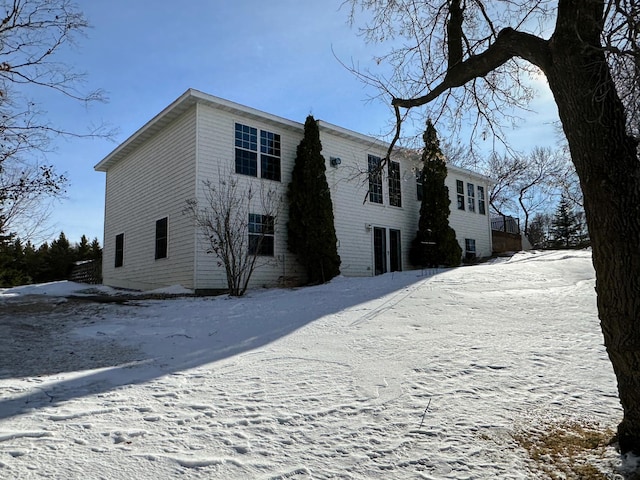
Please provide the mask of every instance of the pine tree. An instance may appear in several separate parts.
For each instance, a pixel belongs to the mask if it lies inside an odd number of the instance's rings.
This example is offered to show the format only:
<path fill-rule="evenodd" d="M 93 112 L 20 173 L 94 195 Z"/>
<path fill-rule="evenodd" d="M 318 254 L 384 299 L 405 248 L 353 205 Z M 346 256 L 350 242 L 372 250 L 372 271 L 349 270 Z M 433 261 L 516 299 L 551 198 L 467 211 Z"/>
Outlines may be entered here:
<path fill-rule="evenodd" d="M 88 239 L 86 235 L 82 235 L 80 242 L 76 244 L 75 249 L 75 261 L 81 261 L 90 259 L 90 245 Z"/>
<path fill-rule="evenodd" d="M 59 280 L 64 280 L 69 278 L 73 266 L 74 258 L 74 253 L 68 240 L 64 232 L 61 232 L 58 238 L 52 242 L 48 252 L 48 262 L 50 269 L 50 281 Z"/>
<path fill-rule="evenodd" d="M 449 193 L 445 183 L 447 169 L 444 156 L 440 148 L 436 130 L 429 119 L 423 136 L 425 147 L 422 154 L 423 167 L 422 171 L 423 185 L 423 193 L 420 211 L 419 227 L 417 235 L 411 245 L 410 258 L 411 263 L 418 266 L 457 266 L 461 263 L 462 250 L 456 239 L 455 231 L 449 226 L 450 204 Z"/>
<path fill-rule="evenodd" d="M 340 258 L 337 251 L 337 240 L 334 223 L 333 207 L 326 175 L 325 160 L 321 153 L 322 148 L 318 126 L 313 116 L 309 115 L 305 121 L 304 136 L 297 148 L 297 153 L 291 180 L 288 189 L 289 215 L 288 228 L 288 249 L 297 256 L 298 261 L 306 270 L 308 284 L 325 283 L 340 273 Z"/>
<path fill-rule="evenodd" d="M 577 246 L 580 240 L 579 235 L 581 228 L 581 224 L 568 199 L 562 197 L 558 205 L 555 215 L 552 220 L 550 229 L 551 245 L 554 248 L 571 248 Z"/>

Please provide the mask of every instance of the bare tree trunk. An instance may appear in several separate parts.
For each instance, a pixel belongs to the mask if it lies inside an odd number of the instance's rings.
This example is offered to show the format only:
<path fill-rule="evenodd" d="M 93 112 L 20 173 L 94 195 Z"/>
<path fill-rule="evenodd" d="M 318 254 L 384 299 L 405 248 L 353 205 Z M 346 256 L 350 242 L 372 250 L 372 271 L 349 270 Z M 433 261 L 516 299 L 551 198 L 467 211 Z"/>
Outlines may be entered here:
<path fill-rule="evenodd" d="M 620 401 L 624 410 L 624 418 L 618 428 L 619 445 L 623 452 L 631 451 L 640 454 L 640 164 L 636 142 L 626 131 L 624 106 L 617 94 L 603 51 L 597 47 L 600 39 L 588 35 L 599 35 L 597 7 L 600 2 L 585 2 L 582 16 L 559 15 L 559 23 L 566 20 L 574 25 L 564 27 L 560 24 L 549 44 L 553 62 L 544 69 L 559 109 L 559 114 L 584 195 L 584 206 L 593 249 L 593 262 L 597 278 L 596 288 L 599 314 L 606 348 L 617 378 Z M 594 47 L 585 46 L 586 41 Z"/>

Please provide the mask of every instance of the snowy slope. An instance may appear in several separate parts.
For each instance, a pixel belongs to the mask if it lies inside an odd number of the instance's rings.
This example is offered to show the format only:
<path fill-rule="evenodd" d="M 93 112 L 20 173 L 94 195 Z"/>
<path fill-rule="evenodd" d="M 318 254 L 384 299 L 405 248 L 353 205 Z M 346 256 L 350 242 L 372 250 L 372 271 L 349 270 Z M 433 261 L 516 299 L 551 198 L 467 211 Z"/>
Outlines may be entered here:
<path fill-rule="evenodd" d="M 613 373 L 604 349 L 595 307 L 594 276 L 589 251 L 522 253 L 505 262 L 441 271 L 412 271 L 361 279 L 339 278 L 327 285 L 293 290 L 259 290 L 241 299 L 222 297 L 140 301 L 127 305 L 42 301 L 37 288 L 0 291 L 0 328 L 22 300 L 46 305 L 29 316 L 47 340 L 26 351 L 30 336 L 1 344 L 7 354 L 0 368 L 0 478 L 163 479 L 167 478 L 274 479 L 360 479 L 535 478 L 527 469 L 526 454 L 515 446 L 510 434 L 521 426 L 561 418 L 592 420 L 614 428 L 621 416 Z M 83 287 L 72 283 L 47 287 L 53 296 Z"/>

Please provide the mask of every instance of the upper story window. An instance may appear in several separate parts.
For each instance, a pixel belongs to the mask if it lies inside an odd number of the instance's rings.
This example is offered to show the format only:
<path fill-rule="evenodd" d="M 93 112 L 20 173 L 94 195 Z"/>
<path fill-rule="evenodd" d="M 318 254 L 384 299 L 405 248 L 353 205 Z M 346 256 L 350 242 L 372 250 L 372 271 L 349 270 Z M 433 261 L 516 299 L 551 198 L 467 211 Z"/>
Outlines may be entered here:
<path fill-rule="evenodd" d="M 368 155 L 369 188 L 369 202 L 381 204 L 383 203 L 382 179 L 381 164 L 381 158 L 373 155 Z"/>
<path fill-rule="evenodd" d="M 155 259 L 167 258 L 168 246 L 168 219 L 169 218 L 165 217 L 161 219 L 156 221 L 155 246 Z"/>
<path fill-rule="evenodd" d="M 398 162 L 390 161 L 388 166 L 388 170 L 389 196 L 389 202 L 391 206 L 402 207 L 401 189 L 400 170 L 400 165 Z"/>
<path fill-rule="evenodd" d="M 235 169 L 236 173 L 257 177 L 280 181 L 281 177 L 281 139 L 279 134 L 266 131 L 260 130 L 259 140 L 260 144 L 260 162 L 258 165 L 258 129 L 253 127 L 237 123 L 235 125 Z"/>
<path fill-rule="evenodd" d="M 422 202 L 423 196 L 424 174 L 424 170 L 420 169 L 416 171 L 416 192 L 417 200 Z"/>
<path fill-rule="evenodd" d="M 467 201 L 468 211 L 471 212 L 475 212 L 475 188 L 474 184 L 470 183 L 467 183 Z"/>
<path fill-rule="evenodd" d="M 235 126 L 235 169 L 236 173 L 253 176 L 257 176 L 257 130 L 256 128 L 236 123 Z"/>
<path fill-rule="evenodd" d="M 115 257 L 114 268 L 123 267 L 124 247 L 124 233 L 122 233 L 115 236 Z"/>
<path fill-rule="evenodd" d="M 484 215 L 486 214 L 486 202 L 485 198 L 484 187 L 482 186 L 477 186 L 478 196 L 478 213 Z"/>
<path fill-rule="evenodd" d="M 270 216 L 250 213 L 248 227 L 248 242 L 249 254 L 255 255 L 274 256 L 274 217 Z"/>
<path fill-rule="evenodd" d="M 456 180 L 457 202 L 457 206 L 458 210 L 465 210 L 465 201 L 464 182 L 461 180 Z"/>
<path fill-rule="evenodd" d="M 262 130 L 260 132 L 261 169 L 261 174 L 262 178 L 266 178 L 272 180 L 280 181 L 281 159 L 281 146 L 280 135 Z"/>

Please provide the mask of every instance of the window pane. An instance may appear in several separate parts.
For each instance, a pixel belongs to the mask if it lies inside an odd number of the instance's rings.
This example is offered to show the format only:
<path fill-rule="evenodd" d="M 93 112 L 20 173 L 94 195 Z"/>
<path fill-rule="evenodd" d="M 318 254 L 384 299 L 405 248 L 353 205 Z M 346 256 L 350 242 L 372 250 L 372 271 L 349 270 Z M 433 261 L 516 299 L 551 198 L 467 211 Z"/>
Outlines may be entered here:
<path fill-rule="evenodd" d="M 456 180 L 457 198 L 457 206 L 459 210 L 465 210 L 464 182 L 460 180 Z"/>
<path fill-rule="evenodd" d="M 477 187 L 478 191 L 478 210 L 479 214 L 485 215 L 486 213 L 486 207 L 484 191 L 484 187 L 483 186 L 479 186 Z"/>
<path fill-rule="evenodd" d="M 265 131 L 261 131 L 261 152 L 269 155 L 276 156 L 280 157 L 280 135 Z"/>
<path fill-rule="evenodd" d="M 423 195 L 423 176 L 424 174 L 422 169 L 421 169 L 416 172 L 416 189 L 417 199 L 418 201 L 422 201 Z"/>
<path fill-rule="evenodd" d="M 280 158 L 267 155 L 263 154 L 261 157 L 261 177 L 264 178 L 277 181 L 280 181 L 281 177 L 280 176 Z"/>
<path fill-rule="evenodd" d="M 257 176 L 257 130 L 256 128 L 236 123 L 235 126 L 235 173 L 253 176 Z"/>
<path fill-rule="evenodd" d="M 167 258 L 168 242 L 168 221 L 167 217 L 166 217 L 156 221 L 155 251 L 155 259 Z"/>
<path fill-rule="evenodd" d="M 236 148 L 236 173 L 241 174 L 253 176 L 257 176 L 257 153 Z"/>
<path fill-rule="evenodd" d="M 235 146 L 241 148 L 254 151 L 257 151 L 257 128 L 235 123 Z"/>
<path fill-rule="evenodd" d="M 475 188 L 474 184 L 468 183 L 467 185 L 468 203 L 468 210 L 471 212 L 475 212 Z"/>
<path fill-rule="evenodd" d="M 389 202 L 391 206 L 402 207 L 401 191 L 400 172 L 400 166 L 398 162 L 389 162 L 388 172 L 389 178 Z"/>
<path fill-rule="evenodd" d="M 261 177 L 272 180 L 280 181 L 281 177 L 281 148 L 280 135 L 270 132 L 261 130 L 260 135 L 261 169 Z"/>
<path fill-rule="evenodd" d="M 369 202 L 383 204 L 382 181 L 382 175 L 380 170 L 381 158 L 369 154 L 368 159 L 369 181 Z"/>
<path fill-rule="evenodd" d="M 124 234 L 117 234 L 115 240 L 115 267 L 123 267 L 124 240 Z"/>
<path fill-rule="evenodd" d="M 270 216 L 249 213 L 249 223 L 248 228 L 249 232 L 248 237 L 248 246 L 249 254 L 256 255 L 274 256 L 274 218 Z"/>

